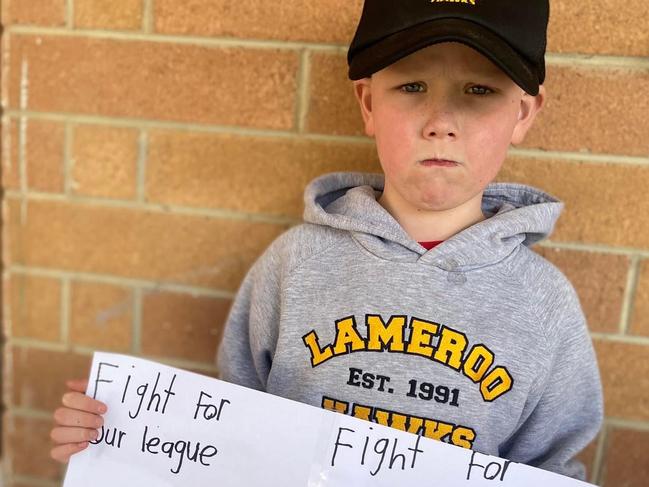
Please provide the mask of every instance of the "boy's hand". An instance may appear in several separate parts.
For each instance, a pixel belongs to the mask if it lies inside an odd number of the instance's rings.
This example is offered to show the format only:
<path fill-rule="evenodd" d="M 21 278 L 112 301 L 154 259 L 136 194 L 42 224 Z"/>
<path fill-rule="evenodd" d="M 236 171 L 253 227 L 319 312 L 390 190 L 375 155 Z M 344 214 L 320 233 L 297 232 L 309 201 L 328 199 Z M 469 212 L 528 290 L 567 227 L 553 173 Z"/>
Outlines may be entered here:
<path fill-rule="evenodd" d="M 62 397 L 63 407 L 58 408 L 54 413 L 55 426 L 51 431 L 50 435 L 55 445 L 51 452 L 51 457 L 59 462 L 67 463 L 72 455 L 86 448 L 89 441 L 96 439 L 98 435 L 97 429 L 103 425 L 103 419 L 100 415 L 107 411 L 106 405 L 85 395 L 88 380 L 71 380 L 66 382 L 69 389 Z"/>

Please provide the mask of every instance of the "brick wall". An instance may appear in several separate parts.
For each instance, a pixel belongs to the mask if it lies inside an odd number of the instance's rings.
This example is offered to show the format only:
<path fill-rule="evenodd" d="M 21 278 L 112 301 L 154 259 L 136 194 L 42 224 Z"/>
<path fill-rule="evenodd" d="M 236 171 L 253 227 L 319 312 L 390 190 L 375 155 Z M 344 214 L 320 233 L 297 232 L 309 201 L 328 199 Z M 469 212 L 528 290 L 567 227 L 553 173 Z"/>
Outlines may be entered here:
<path fill-rule="evenodd" d="M 2 62 L 3 308 L 5 341 L 3 357 L 3 462 L 10 486 L 58 486 L 62 470 L 48 458 L 51 411 L 59 400 L 65 378 L 84 376 L 94 348 L 140 355 L 214 375 L 213 355 L 231 298 L 248 266 L 273 238 L 300 219 L 302 186 L 317 174 L 338 170 L 378 170 L 371 141 L 365 139 L 345 71 L 345 46 L 352 34 L 362 0 L 287 0 L 268 2 L 245 0 L 3 0 Z M 565 200 L 567 208 L 552 239 L 537 249 L 570 276 L 582 299 L 601 364 L 606 400 L 606 425 L 598 440 L 584 453 L 592 481 L 607 487 L 641 487 L 649 475 L 649 203 L 645 192 L 649 184 L 649 31 L 644 21 L 649 15 L 647 0 L 552 0 L 547 86 L 551 100 L 525 145 L 513 150 L 500 178 L 537 185 Z"/>

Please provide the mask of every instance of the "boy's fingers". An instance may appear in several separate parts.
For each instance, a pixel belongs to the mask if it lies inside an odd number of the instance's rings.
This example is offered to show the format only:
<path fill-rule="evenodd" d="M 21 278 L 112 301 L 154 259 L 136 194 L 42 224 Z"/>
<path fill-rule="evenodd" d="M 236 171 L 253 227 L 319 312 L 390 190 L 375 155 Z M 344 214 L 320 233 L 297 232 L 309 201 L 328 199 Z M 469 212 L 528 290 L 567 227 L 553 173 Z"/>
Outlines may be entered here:
<path fill-rule="evenodd" d="M 51 450 L 50 454 L 53 459 L 62 463 L 68 463 L 70 456 L 84 449 L 88 446 L 88 442 L 82 442 L 80 443 L 76 443 L 63 445 L 55 447 Z"/>
<path fill-rule="evenodd" d="M 50 437 L 56 443 L 62 445 L 66 444 L 81 443 L 91 441 L 97 439 L 98 435 L 98 431 L 96 429 L 92 429 L 77 427 L 56 427 L 51 430 Z"/>
<path fill-rule="evenodd" d="M 87 379 L 77 379 L 73 380 L 69 380 L 65 382 L 69 389 L 70 389 L 77 392 L 85 393 L 86 389 L 87 389 L 88 381 Z"/>
<path fill-rule="evenodd" d="M 91 428 L 98 428 L 102 426 L 104 422 L 102 417 L 96 414 L 80 411 L 79 410 L 63 407 L 57 409 L 54 413 L 54 418 L 58 426 L 67 426 Z"/>
<path fill-rule="evenodd" d="M 97 414 L 104 414 L 107 410 L 106 405 L 99 401 L 97 401 L 82 393 L 78 392 L 68 392 L 63 395 L 62 400 L 63 405 L 70 408 Z"/>

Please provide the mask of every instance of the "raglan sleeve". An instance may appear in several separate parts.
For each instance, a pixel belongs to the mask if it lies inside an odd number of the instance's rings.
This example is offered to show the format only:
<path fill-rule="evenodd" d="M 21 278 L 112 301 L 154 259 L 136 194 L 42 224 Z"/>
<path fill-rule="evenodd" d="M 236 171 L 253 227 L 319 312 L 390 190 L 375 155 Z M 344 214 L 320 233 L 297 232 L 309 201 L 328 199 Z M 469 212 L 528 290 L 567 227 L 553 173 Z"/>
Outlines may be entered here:
<path fill-rule="evenodd" d="M 223 334 L 217 352 L 216 362 L 220 379 L 250 388 L 265 391 L 272 363 L 278 334 L 281 294 L 281 243 L 278 239 L 262 254 L 249 270 L 237 292 L 224 327 Z"/>
<path fill-rule="evenodd" d="M 526 403 L 525 412 L 515 433 L 501 449 L 501 456 L 513 460 L 584 481 L 586 475 L 584 465 L 575 458 L 596 436 L 601 427 L 603 419 L 603 404 L 600 374 L 592 342 L 578 297 L 571 284 L 565 278 L 562 288 L 561 297 L 546 308 L 546 318 L 552 323 L 547 338 L 547 361 L 549 365 L 544 372 L 539 374 Z"/>

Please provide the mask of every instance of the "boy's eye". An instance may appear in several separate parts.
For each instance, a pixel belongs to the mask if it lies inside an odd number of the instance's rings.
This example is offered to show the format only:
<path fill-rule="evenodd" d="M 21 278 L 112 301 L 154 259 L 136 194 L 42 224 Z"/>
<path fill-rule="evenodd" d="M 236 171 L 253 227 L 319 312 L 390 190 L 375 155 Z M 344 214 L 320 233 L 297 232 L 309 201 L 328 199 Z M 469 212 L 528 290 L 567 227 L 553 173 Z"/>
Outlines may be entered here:
<path fill-rule="evenodd" d="M 471 94 L 482 95 L 486 95 L 490 93 L 493 93 L 493 90 L 485 86 L 477 85 L 475 85 L 468 88 L 468 89 Z"/>
<path fill-rule="evenodd" d="M 425 90 L 425 85 L 419 82 L 414 82 L 412 83 L 408 83 L 401 86 L 400 89 L 405 92 L 409 93 L 413 93 L 424 92 Z"/>

